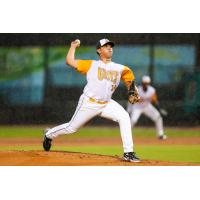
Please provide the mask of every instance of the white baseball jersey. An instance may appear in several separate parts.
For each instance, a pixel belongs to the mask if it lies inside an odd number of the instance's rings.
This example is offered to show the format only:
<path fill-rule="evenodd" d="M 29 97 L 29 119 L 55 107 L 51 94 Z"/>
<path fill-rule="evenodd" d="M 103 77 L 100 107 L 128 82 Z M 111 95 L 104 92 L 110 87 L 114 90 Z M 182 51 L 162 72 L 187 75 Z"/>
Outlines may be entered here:
<path fill-rule="evenodd" d="M 112 62 L 110 62 L 106 64 L 100 60 L 97 61 L 93 60 L 78 60 L 77 65 L 77 71 L 82 72 L 80 73 L 86 74 L 87 82 L 87 84 L 84 89 L 83 93 L 87 96 L 92 98 L 98 101 L 107 102 L 109 102 L 115 90 L 118 86 L 121 80 L 125 82 L 125 84 L 130 81 L 134 80 L 134 75 L 131 70 L 127 67 L 123 65 Z"/>

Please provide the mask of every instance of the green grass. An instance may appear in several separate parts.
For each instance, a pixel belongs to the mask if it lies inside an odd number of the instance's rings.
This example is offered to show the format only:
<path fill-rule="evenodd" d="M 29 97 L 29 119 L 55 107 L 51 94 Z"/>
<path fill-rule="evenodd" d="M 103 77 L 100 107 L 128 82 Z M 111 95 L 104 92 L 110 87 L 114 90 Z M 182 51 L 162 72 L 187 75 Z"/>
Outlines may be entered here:
<path fill-rule="evenodd" d="M 46 127 L 36 126 L 10 126 L 12 127 L 6 126 L 0 126 L 0 138 L 22 137 L 41 137 L 42 135 L 43 129 Z M 116 136 L 117 138 L 120 134 L 119 129 L 118 127 L 86 127 L 82 128 L 76 133 L 72 135 L 68 135 L 68 137 L 111 137 Z M 166 128 L 165 130 L 168 136 L 171 137 L 200 137 L 200 128 L 198 129 L 194 129 L 194 130 L 186 128 L 179 129 L 175 128 Z M 134 136 L 153 137 L 155 137 L 155 129 L 154 127 L 150 128 L 141 128 L 136 127 L 133 131 Z"/>
<path fill-rule="evenodd" d="M 177 162 L 183 162 L 200 163 L 200 146 L 198 145 L 191 145 L 185 146 L 181 145 L 165 146 L 158 145 L 152 146 L 137 145 L 136 150 L 137 154 L 141 159 L 154 160 L 166 161 Z M 78 152 L 96 154 L 105 155 L 116 156 L 114 155 L 121 156 L 122 156 L 123 152 L 122 147 L 120 146 L 92 146 L 72 147 L 54 146 L 51 151 L 67 151 Z M 40 146 L 12 146 L 10 147 L 0 147 L 1 152 L 2 151 L 11 150 L 22 150 L 26 151 L 31 150 L 42 150 L 44 149 Z"/>

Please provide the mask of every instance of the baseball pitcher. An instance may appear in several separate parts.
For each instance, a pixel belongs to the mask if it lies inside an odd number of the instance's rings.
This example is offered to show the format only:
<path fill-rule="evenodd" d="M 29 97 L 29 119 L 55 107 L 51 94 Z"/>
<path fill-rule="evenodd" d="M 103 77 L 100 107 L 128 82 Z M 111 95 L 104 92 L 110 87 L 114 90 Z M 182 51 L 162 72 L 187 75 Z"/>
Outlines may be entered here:
<path fill-rule="evenodd" d="M 150 77 L 148 76 L 143 76 L 142 79 L 142 85 L 140 86 L 138 86 L 138 92 L 140 97 L 140 101 L 137 103 L 133 105 L 129 103 L 128 102 L 127 109 L 128 113 L 130 114 L 131 122 L 132 127 L 134 127 L 138 120 L 141 115 L 142 114 L 143 114 L 151 119 L 155 124 L 158 138 L 162 140 L 164 140 L 168 137 L 164 134 L 163 127 L 163 120 L 161 116 L 161 115 L 165 116 L 167 115 L 167 111 L 163 109 L 160 108 L 156 92 L 155 88 L 150 85 L 151 81 Z M 152 104 L 153 102 L 154 106 Z"/>
<path fill-rule="evenodd" d="M 128 114 L 121 105 L 120 105 L 115 101 L 111 99 L 112 95 L 118 86 L 121 80 L 124 82 L 128 89 L 129 101 L 131 103 L 139 102 L 139 98 L 136 85 L 135 85 L 133 72 L 127 67 L 123 65 L 115 63 L 111 61 L 113 53 L 114 42 L 110 41 L 107 39 L 101 39 L 96 46 L 96 51 L 99 56 L 99 60 L 80 60 L 75 58 L 75 54 L 76 48 L 80 46 L 80 40 L 73 41 L 66 57 L 66 64 L 74 68 L 77 72 L 81 73 L 86 76 L 87 82 L 82 95 L 81 95 L 75 112 L 71 120 L 68 122 L 47 130 L 45 132 L 43 144 L 44 150 L 49 151 L 51 147 L 52 139 L 60 135 L 65 134 L 71 134 L 77 132 L 77 130 L 87 122 L 96 116 L 109 119 L 119 123 L 121 137 L 123 145 L 124 153 L 123 159 L 130 162 L 140 162 L 139 158 L 137 158 L 134 151 L 132 135 L 130 118 Z"/>

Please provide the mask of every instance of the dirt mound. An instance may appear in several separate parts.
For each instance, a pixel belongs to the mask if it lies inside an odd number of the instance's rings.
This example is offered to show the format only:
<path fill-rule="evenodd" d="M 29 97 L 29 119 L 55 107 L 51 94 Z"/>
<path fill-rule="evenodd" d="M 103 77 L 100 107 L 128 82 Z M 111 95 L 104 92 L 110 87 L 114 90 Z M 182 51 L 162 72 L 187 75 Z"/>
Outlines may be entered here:
<path fill-rule="evenodd" d="M 173 162 L 143 160 L 141 163 L 132 163 L 123 161 L 120 157 L 116 156 L 106 156 L 93 154 L 79 153 L 62 151 L 53 151 L 49 152 L 39 151 L 0 151 L 0 165 L 3 166 L 175 166 L 196 165 L 191 163 Z"/>

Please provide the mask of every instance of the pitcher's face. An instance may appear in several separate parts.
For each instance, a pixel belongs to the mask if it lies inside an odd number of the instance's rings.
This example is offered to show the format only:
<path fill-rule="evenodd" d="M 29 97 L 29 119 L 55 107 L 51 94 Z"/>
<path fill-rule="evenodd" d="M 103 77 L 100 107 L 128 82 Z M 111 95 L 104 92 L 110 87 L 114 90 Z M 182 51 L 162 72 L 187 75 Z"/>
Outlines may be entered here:
<path fill-rule="evenodd" d="M 97 50 L 100 56 L 100 57 L 108 59 L 111 59 L 113 54 L 113 49 L 111 45 L 109 44 L 102 46 L 101 48 Z"/>

